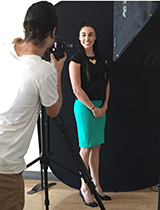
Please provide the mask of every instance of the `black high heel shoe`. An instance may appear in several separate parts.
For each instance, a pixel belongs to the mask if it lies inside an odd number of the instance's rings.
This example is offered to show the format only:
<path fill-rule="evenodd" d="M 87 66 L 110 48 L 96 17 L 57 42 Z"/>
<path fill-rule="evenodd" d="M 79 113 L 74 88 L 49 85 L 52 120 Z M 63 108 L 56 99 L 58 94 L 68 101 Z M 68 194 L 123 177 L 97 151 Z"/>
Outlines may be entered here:
<path fill-rule="evenodd" d="M 86 202 L 80 190 L 79 193 L 79 194 L 86 205 L 92 207 L 97 207 L 99 205 L 94 201 L 90 203 Z"/>
<path fill-rule="evenodd" d="M 101 199 L 102 200 L 111 200 L 111 197 L 110 197 L 106 195 L 102 196 L 97 192 L 97 193 Z"/>

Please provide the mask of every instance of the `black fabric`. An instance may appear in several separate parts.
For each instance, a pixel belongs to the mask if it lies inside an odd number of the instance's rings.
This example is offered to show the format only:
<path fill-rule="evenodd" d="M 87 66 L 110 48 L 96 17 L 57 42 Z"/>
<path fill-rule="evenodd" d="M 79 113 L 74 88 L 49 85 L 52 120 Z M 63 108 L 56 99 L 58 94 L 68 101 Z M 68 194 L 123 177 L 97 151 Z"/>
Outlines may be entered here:
<path fill-rule="evenodd" d="M 88 61 L 89 69 L 89 76 L 90 74 L 89 80 L 86 73 L 86 65 L 82 56 L 80 52 L 79 51 L 71 57 L 70 61 L 73 61 L 77 63 L 80 63 L 81 67 L 80 66 L 81 74 L 81 86 L 82 88 L 86 93 L 90 99 L 91 100 L 103 100 L 105 99 L 106 91 L 106 86 L 108 79 L 108 69 L 106 64 L 105 61 L 103 63 L 96 55 L 95 60 L 96 58 L 96 64 L 92 64 L 92 63 Z"/>

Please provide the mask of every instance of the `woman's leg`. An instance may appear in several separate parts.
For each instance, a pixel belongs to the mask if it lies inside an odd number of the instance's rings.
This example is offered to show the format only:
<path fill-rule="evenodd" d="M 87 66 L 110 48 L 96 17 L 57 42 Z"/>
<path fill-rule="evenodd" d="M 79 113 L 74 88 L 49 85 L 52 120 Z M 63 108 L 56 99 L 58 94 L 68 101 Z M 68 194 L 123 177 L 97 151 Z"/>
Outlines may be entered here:
<path fill-rule="evenodd" d="M 89 164 L 91 175 L 91 176 L 93 179 L 93 181 L 96 187 L 97 192 L 102 196 L 104 196 L 104 194 L 101 188 L 99 180 L 99 154 L 101 145 L 97 145 L 97 146 L 92 147 L 90 152 L 89 159 Z"/>
<path fill-rule="evenodd" d="M 88 186 L 83 179 L 82 177 L 81 182 L 81 188 L 80 190 L 84 198 L 87 203 L 91 203 L 95 201 L 94 200 L 91 194 L 90 190 Z M 89 159 L 91 148 L 80 148 L 80 155 L 84 163 L 85 164 L 87 169 L 88 169 L 89 163 Z"/>

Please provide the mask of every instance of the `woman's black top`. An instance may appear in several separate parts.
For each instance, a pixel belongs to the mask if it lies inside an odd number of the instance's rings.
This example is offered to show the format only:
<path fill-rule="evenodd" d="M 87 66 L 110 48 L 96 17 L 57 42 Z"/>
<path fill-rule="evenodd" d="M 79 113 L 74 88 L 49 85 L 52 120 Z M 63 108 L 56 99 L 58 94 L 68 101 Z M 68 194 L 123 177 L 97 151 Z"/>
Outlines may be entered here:
<path fill-rule="evenodd" d="M 101 59 L 96 56 L 94 57 L 88 57 L 89 79 L 87 76 L 87 71 L 85 62 L 79 50 L 78 52 L 71 57 L 70 61 L 73 61 L 81 64 L 80 71 L 81 69 L 81 86 L 88 96 L 90 100 L 105 100 L 106 94 L 106 86 L 108 82 L 108 67 L 106 63 L 105 62 L 106 59 Z M 93 60 L 96 59 L 96 64 L 93 64 L 93 63 L 89 61 L 89 59 Z"/>

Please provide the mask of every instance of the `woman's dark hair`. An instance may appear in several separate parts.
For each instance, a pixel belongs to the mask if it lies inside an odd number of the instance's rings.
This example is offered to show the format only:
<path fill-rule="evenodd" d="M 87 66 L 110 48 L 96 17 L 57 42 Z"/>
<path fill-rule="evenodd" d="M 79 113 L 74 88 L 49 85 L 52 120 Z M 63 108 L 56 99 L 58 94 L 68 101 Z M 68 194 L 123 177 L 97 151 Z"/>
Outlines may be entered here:
<path fill-rule="evenodd" d="M 79 50 L 83 58 L 86 65 L 86 73 L 88 80 L 90 80 L 90 76 L 89 63 L 88 58 L 86 54 L 83 46 L 81 45 L 80 40 L 78 40 L 78 44 Z M 94 29 L 96 36 L 97 36 L 96 28 L 94 26 L 90 21 L 84 21 L 81 25 L 79 31 L 80 34 L 81 29 L 85 27 L 90 27 Z M 100 60 L 101 58 L 100 54 L 101 55 L 98 45 L 97 39 L 96 39 L 94 44 L 93 47 L 94 52 L 97 58 L 98 56 L 99 58 Z"/>
<path fill-rule="evenodd" d="M 55 27 L 57 27 L 58 23 L 58 14 L 56 10 L 55 6 L 50 3 L 46 1 L 41 1 L 31 5 L 28 9 L 25 17 L 23 25 L 24 29 L 25 36 L 24 40 L 27 42 L 31 42 L 36 45 L 42 45 L 47 36 L 51 34 L 52 37 L 52 32 Z"/>

